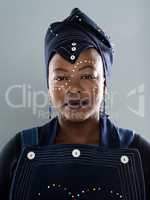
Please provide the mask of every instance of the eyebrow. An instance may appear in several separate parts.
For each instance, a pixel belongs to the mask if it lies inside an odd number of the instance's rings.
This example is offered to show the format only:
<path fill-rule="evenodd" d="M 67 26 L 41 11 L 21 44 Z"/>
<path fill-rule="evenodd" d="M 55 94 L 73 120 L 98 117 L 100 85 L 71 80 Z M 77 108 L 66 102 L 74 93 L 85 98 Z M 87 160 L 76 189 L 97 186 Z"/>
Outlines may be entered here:
<path fill-rule="evenodd" d="M 84 69 L 91 68 L 89 69 L 93 69 L 95 68 L 91 65 L 86 65 L 84 66 L 78 69 L 80 70 L 77 71 L 80 71 Z M 60 67 L 56 68 L 55 67 L 54 71 L 63 71 L 68 72 L 68 70 L 67 69 L 59 68 Z"/>

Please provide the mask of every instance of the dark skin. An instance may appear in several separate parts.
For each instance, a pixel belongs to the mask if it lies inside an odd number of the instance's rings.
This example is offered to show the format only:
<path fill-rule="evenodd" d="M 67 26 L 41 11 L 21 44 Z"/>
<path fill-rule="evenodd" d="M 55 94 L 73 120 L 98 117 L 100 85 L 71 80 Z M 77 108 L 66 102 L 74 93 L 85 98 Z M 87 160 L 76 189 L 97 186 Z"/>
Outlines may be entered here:
<path fill-rule="evenodd" d="M 52 104 L 58 112 L 58 117 L 60 128 L 59 132 L 55 139 L 55 144 L 65 143 L 72 144 L 99 144 L 100 138 L 99 131 L 99 111 L 100 107 L 103 97 L 105 86 L 105 92 L 107 92 L 103 71 L 103 65 L 101 57 L 95 48 L 90 48 L 83 51 L 79 56 L 74 65 L 70 63 L 57 53 L 53 56 L 49 64 L 49 95 L 51 99 Z M 68 101 L 73 98 L 83 100 L 88 98 L 88 104 L 84 107 L 77 108 L 73 108 L 69 105 Z M 64 103 L 68 103 L 67 105 Z"/>

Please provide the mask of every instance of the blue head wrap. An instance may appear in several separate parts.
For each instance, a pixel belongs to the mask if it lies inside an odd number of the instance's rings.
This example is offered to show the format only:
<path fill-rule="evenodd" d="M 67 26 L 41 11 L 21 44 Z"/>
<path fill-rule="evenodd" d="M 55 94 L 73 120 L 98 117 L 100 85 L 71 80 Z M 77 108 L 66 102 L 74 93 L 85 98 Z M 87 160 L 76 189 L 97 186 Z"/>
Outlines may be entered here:
<path fill-rule="evenodd" d="M 110 39 L 106 34 L 96 23 L 80 10 L 78 8 L 74 8 L 69 16 L 62 21 L 55 22 L 51 24 L 50 25 L 46 33 L 45 38 L 44 49 L 45 47 L 45 60 L 46 68 L 47 86 L 49 89 L 48 78 L 49 66 L 49 62 L 53 55 L 57 52 L 69 62 L 72 64 L 76 62 L 76 60 L 81 52 L 86 49 L 92 47 L 96 49 L 98 51 L 102 58 L 104 70 L 104 74 L 106 79 L 106 85 L 110 76 L 111 68 L 111 66 L 113 62 L 113 49 L 111 44 Z"/>

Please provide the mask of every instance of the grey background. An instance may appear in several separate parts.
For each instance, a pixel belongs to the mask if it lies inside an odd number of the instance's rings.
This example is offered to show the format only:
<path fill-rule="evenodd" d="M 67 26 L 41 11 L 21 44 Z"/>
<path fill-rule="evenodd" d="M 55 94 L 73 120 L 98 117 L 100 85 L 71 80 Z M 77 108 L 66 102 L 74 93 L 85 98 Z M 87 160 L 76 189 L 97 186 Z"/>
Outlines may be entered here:
<path fill-rule="evenodd" d="M 13 108 L 7 104 L 5 95 L 8 88 L 16 84 L 21 85 L 25 84 L 28 86 L 28 92 L 35 93 L 39 91 L 47 92 L 45 75 L 44 54 L 43 48 L 44 36 L 49 24 L 54 21 L 62 20 L 69 15 L 73 7 L 78 7 L 87 14 L 101 27 L 110 35 L 115 51 L 115 60 L 112 68 L 112 72 L 110 92 L 109 110 L 112 118 L 120 127 L 133 129 L 149 140 L 150 139 L 149 122 L 149 116 L 150 112 L 149 105 L 149 54 L 150 50 L 149 39 L 150 32 L 149 13 L 150 1 L 146 0 L 129 0 L 123 1 L 117 0 L 113 1 L 103 0 L 104 1 L 97 0 L 93 1 L 89 0 L 66 0 L 62 1 L 58 0 L 52 1 L 32 0 L 22 1 L 16 0 L 12 1 L 4 0 L 0 2 L 0 126 L 1 130 L 0 135 L 0 149 L 15 134 L 19 131 L 28 128 L 41 125 L 49 121 L 47 117 L 40 117 L 38 113 L 33 113 L 33 106 L 26 106 L 22 108 Z M 16 103 L 21 101 L 21 90 L 14 89 L 10 96 L 12 102 Z M 48 109 L 48 104 L 41 109 L 46 113 Z M 42 94 L 38 99 L 39 104 L 43 102 Z M 139 113 L 135 112 L 140 108 Z M 132 95 L 128 97 L 130 91 Z M 141 103 L 138 102 L 140 98 Z"/>

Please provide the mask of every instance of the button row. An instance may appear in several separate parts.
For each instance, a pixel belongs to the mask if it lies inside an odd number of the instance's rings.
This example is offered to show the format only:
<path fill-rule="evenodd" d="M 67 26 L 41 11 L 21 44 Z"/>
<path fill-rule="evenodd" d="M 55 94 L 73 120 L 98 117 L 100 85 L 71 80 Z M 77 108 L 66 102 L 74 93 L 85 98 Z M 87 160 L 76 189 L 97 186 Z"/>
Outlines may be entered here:
<path fill-rule="evenodd" d="M 120 159 L 121 163 L 126 164 L 129 162 L 129 157 L 125 155 L 122 155 Z M 76 149 L 72 150 L 72 156 L 78 158 L 76 157 L 80 157 L 81 153 L 79 149 Z M 32 151 L 31 151 L 27 153 L 27 157 L 29 160 L 33 160 L 35 157 L 35 153 Z"/>

